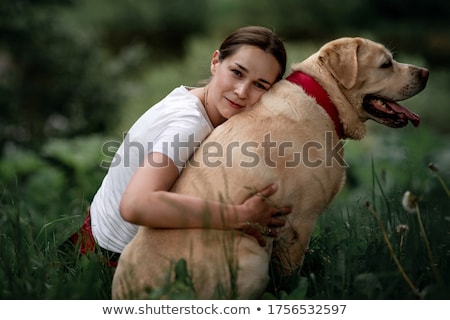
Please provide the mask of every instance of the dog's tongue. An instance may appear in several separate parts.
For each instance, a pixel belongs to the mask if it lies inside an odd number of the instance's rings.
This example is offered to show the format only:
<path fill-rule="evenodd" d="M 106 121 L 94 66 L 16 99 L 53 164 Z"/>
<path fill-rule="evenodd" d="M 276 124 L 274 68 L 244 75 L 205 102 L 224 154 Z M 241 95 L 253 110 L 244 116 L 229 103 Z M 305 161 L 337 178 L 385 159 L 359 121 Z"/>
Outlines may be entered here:
<path fill-rule="evenodd" d="M 391 109 L 397 113 L 401 113 L 405 115 L 413 124 L 416 128 L 420 123 L 420 119 L 419 115 L 409 110 L 394 102 L 389 101 L 385 101 L 385 102 Z"/>

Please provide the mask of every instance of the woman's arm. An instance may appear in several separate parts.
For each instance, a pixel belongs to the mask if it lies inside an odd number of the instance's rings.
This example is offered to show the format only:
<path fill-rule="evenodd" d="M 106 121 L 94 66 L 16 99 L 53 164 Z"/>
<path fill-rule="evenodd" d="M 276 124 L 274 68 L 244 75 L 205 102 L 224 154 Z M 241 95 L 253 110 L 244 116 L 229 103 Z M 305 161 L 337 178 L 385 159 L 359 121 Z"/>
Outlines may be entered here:
<path fill-rule="evenodd" d="M 166 155 L 159 153 L 153 153 L 148 156 L 152 158 L 152 163 L 163 163 L 168 165 L 160 166 L 152 166 L 150 161 L 144 161 L 143 165 L 139 167 L 130 181 L 122 197 L 120 208 L 122 218 L 131 223 L 156 228 L 198 228 L 233 229 L 248 229 L 248 222 L 256 223 L 263 227 L 268 226 L 276 227 L 284 225 L 284 220 L 277 215 L 290 213 L 290 208 L 279 208 L 271 207 L 269 201 L 264 201 L 265 197 L 269 197 L 278 190 L 276 185 L 271 185 L 248 199 L 242 205 L 228 205 L 215 201 L 209 201 L 196 197 L 178 194 L 169 191 L 178 177 L 178 170 L 174 163 Z"/>

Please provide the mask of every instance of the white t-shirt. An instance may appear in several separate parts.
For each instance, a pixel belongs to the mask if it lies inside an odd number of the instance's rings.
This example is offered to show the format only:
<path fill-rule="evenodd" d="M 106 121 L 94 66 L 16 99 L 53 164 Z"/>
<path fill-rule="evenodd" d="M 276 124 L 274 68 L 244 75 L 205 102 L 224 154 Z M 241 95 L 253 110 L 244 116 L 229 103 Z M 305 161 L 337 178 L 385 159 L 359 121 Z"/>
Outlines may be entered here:
<path fill-rule="evenodd" d="M 212 125 L 201 101 L 184 86 L 180 86 L 174 90 L 162 100 L 146 111 L 134 124 L 124 138 L 112 161 L 109 169 L 91 204 L 91 222 L 93 235 L 98 245 L 103 248 L 113 252 L 121 253 L 124 248 L 137 233 L 138 226 L 124 221 L 119 212 L 119 206 L 122 195 L 131 178 L 139 166 L 150 152 L 158 152 L 166 155 L 173 160 L 180 172 L 194 151 L 213 129 Z"/>

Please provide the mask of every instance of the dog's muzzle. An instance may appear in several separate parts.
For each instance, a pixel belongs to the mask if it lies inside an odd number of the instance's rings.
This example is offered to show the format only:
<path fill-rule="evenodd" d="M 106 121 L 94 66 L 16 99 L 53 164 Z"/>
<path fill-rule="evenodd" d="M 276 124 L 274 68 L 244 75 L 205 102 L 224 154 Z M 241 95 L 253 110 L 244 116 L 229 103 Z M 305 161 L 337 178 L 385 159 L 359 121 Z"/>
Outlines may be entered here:
<path fill-rule="evenodd" d="M 370 118 L 382 124 L 386 125 L 390 127 L 397 128 L 402 127 L 407 125 L 410 120 L 416 128 L 420 123 L 420 119 L 419 115 L 400 105 L 396 102 L 387 100 L 382 98 L 370 95 L 367 95 L 364 99 L 363 103 L 363 107 L 366 112 L 370 115 Z"/>

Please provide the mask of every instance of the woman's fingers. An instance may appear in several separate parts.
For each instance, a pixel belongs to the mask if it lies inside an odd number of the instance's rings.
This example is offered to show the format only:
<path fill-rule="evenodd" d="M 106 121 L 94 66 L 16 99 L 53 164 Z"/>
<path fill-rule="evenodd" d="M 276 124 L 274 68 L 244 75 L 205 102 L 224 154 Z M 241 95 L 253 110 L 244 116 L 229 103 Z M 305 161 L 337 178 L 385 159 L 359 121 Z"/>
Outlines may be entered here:
<path fill-rule="evenodd" d="M 283 218 L 278 218 L 274 217 L 276 218 L 271 218 L 271 219 L 268 225 L 269 226 L 273 228 L 281 227 L 285 225 L 285 219 Z"/>
<path fill-rule="evenodd" d="M 278 216 L 283 216 L 288 214 L 291 213 L 292 209 L 292 207 L 288 206 L 280 208 L 279 209 L 278 207 L 276 213 L 273 215 Z"/>
<path fill-rule="evenodd" d="M 256 195 L 261 197 L 264 198 L 270 197 L 272 195 L 277 191 L 278 187 L 278 185 L 274 183 L 273 183 L 262 190 L 256 193 Z"/>
<path fill-rule="evenodd" d="M 285 220 L 284 216 L 290 213 L 293 209 L 289 206 L 281 207 L 277 207 L 270 201 L 256 201 L 252 200 L 248 200 L 250 204 L 254 205 L 259 211 L 259 215 L 257 215 L 250 221 L 246 222 L 244 227 L 238 229 L 240 229 L 247 234 L 254 237 L 261 246 L 266 246 L 266 241 L 265 237 L 276 237 L 279 232 L 275 229 L 285 225 Z M 277 192 L 278 186 L 276 183 L 272 183 L 260 191 L 254 194 L 254 197 L 260 197 L 263 200 L 265 200 Z"/>
<path fill-rule="evenodd" d="M 292 209 L 291 207 L 284 207 L 282 208 L 277 208 L 277 210 L 273 215 L 268 224 L 269 226 L 274 227 L 280 227 L 284 226 L 285 222 L 285 218 L 283 216 L 287 215 L 287 214 L 291 213 Z"/>

